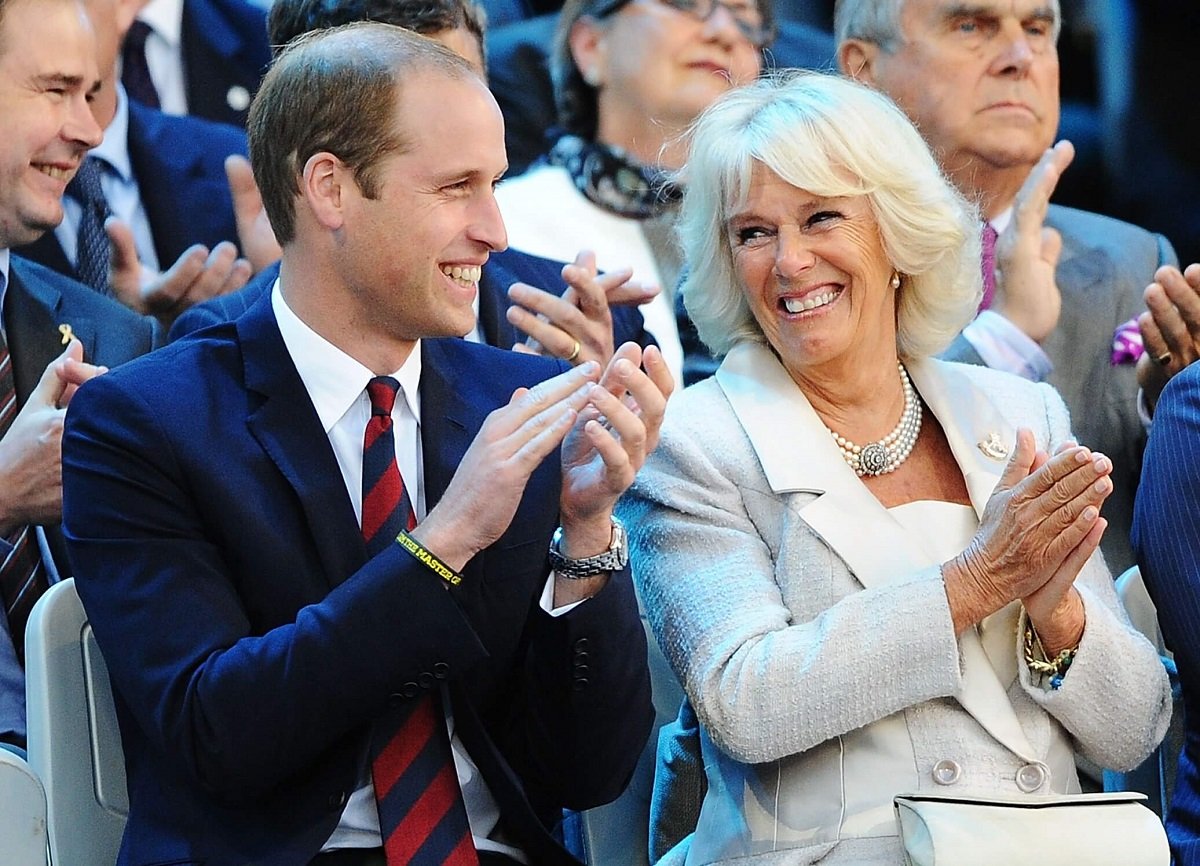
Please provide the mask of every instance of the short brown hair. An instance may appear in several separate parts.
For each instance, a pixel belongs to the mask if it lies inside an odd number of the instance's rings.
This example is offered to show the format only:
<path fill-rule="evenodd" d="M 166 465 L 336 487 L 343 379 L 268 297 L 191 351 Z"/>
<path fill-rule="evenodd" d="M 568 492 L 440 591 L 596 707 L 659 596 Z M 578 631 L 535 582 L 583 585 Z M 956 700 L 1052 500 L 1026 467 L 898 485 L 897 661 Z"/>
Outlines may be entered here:
<path fill-rule="evenodd" d="M 419 72 L 434 71 L 453 79 L 477 77 L 465 60 L 434 41 L 398 27 L 368 21 L 326 30 L 314 31 L 291 42 L 272 65 L 249 111 L 248 129 L 251 161 L 267 214 L 278 241 L 284 246 L 295 238 L 295 200 L 304 166 L 315 153 L 332 152 L 351 170 L 363 195 L 373 199 L 377 194 L 376 168 L 387 155 L 406 150 L 403 131 L 396 126 L 395 103 L 402 80 Z"/>
<path fill-rule="evenodd" d="M 273 52 L 278 54 L 286 44 L 303 34 L 315 30 L 330 28 L 361 21 L 373 21 L 395 25 L 427 36 L 464 27 L 479 41 L 480 55 L 484 56 L 485 12 L 472 0 L 274 0 L 268 16 L 267 29 Z"/>

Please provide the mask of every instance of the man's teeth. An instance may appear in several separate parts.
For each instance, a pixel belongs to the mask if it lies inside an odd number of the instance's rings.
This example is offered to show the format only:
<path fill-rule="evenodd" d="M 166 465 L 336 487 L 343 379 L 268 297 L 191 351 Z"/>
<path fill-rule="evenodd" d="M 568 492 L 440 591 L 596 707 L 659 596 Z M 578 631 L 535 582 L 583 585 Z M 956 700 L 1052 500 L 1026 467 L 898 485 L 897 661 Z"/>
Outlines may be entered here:
<path fill-rule="evenodd" d="M 788 313 L 797 313 L 811 310 L 829 304 L 838 297 L 839 292 L 831 291 L 801 299 L 797 298 L 785 298 L 783 302 Z"/>
<path fill-rule="evenodd" d="M 48 165 L 42 165 L 37 167 L 40 171 L 57 180 L 67 180 L 71 171 L 56 166 Z"/>
<path fill-rule="evenodd" d="M 441 269 L 446 276 L 461 282 L 474 284 L 478 282 L 481 276 L 481 266 L 469 266 L 465 267 L 455 266 L 443 266 Z"/>

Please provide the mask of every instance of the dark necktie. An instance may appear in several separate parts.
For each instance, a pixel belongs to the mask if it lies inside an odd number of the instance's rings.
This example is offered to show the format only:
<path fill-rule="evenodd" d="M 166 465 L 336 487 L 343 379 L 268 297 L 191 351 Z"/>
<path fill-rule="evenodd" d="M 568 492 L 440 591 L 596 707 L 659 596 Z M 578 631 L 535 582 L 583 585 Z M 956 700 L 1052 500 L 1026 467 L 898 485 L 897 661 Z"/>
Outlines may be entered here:
<path fill-rule="evenodd" d="M 473 844 L 438 692 L 432 691 L 412 698 L 377 722 L 372 733 L 372 775 L 379 814 L 381 834 L 389 866 L 477 866 L 478 860 Z M 390 377 L 374 377 L 366 386 L 373 410 L 364 435 L 362 495 L 362 532 L 369 556 L 374 556 L 392 542 L 400 530 L 415 527 L 415 514 L 397 466 L 392 412 L 400 384 Z"/>
<path fill-rule="evenodd" d="M 160 108 L 159 96 L 151 76 L 146 58 L 145 47 L 148 36 L 153 32 L 151 27 L 139 19 L 135 19 L 126 36 L 122 49 L 122 82 L 129 96 L 142 104 L 156 109 Z"/>
<path fill-rule="evenodd" d="M 980 311 L 990 309 L 993 303 L 996 289 L 995 262 L 995 248 L 998 234 L 994 227 L 989 222 L 985 222 L 982 237 L 982 246 L 981 265 L 984 289 L 982 299 L 979 307 Z"/>
<path fill-rule="evenodd" d="M 66 188 L 66 194 L 82 206 L 77 238 L 76 274 L 79 280 L 102 294 L 109 295 L 109 269 L 111 258 L 111 245 L 104 229 L 104 223 L 111 214 L 101 186 L 102 167 L 98 159 L 89 156 L 81 164 L 78 171 Z"/>
<path fill-rule="evenodd" d="M 41 559 L 34 527 L 26 525 L 16 528 L 5 537 L 13 548 L 0 564 L 0 594 L 11 637 L 20 663 L 24 665 L 24 635 L 27 622 L 34 603 L 48 588 L 48 578 Z M 11 361 L 3 331 L 0 329 L 0 439 L 7 432 L 18 412 L 17 401 Z"/>

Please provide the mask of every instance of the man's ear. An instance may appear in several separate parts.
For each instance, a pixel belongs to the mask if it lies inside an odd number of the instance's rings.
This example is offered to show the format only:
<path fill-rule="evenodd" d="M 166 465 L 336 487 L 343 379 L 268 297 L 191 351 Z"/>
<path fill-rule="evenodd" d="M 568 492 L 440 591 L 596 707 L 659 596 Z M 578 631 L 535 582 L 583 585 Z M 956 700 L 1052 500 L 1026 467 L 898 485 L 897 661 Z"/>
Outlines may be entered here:
<path fill-rule="evenodd" d="M 845 39 L 838 47 L 837 56 L 839 69 L 846 76 L 872 87 L 877 86 L 873 67 L 881 47 L 876 43 L 856 38 Z"/>
<path fill-rule="evenodd" d="M 344 212 L 347 181 L 353 183 L 352 175 L 338 157 L 328 152 L 320 152 L 311 156 L 305 164 L 300 183 L 300 195 L 318 223 L 327 229 L 334 230 L 340 229 L 344 221 Z"/>

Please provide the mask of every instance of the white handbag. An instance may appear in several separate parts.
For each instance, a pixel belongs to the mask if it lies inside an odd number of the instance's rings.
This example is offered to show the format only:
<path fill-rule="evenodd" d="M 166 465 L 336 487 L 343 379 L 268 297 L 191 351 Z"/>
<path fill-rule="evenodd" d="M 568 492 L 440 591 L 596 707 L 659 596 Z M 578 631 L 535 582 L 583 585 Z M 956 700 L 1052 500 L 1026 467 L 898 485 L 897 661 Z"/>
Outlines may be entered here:
<path fill-rule="evenodd" d="M 926 793 L 895 796 L 894 808 L 907 866 L 1010 866 L 1027 863 L 1042 866 L 1170 866 L 1170 852 L 1161 819 L 1143 804 L 1145 795 L 1129 792 L 1040 796 L 1021 795 L 976 797 Z"/>

